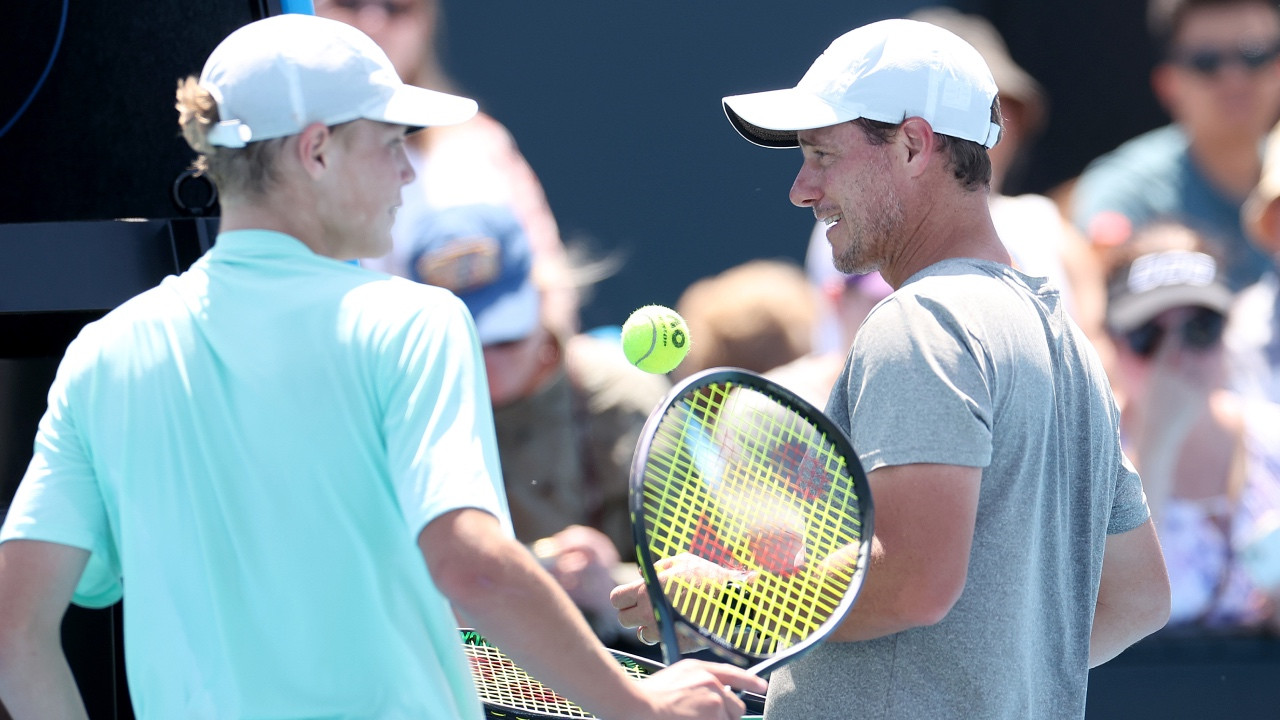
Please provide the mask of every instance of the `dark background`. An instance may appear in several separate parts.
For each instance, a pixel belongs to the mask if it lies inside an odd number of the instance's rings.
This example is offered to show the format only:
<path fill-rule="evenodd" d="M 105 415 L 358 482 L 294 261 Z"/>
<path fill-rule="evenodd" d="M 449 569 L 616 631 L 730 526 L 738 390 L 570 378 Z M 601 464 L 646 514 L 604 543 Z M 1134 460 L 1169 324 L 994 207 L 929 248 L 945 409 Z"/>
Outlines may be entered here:
<path fill-rule="evenodd" d="M 778 256 L 801 260 L 813 219 L 810 211 L 791 207 L 786 195 L 799 164 L 798 151 L 760 149 L 741 139 L 726 122 L 719 101 L 725 95 L 792 86 L 834 37 L 865 22 L 903 14 L 928 3 L 917 0 L 850 2 L 795 0 L 790 2 L 683 0 L 619 3 L 590 0 L 491 0 L 484 2 L 445 2 L 446 67 L 461 88 L 509 128 L 542 181 L 566 239 L 588 242 L 600 252 L 625 252 L 626 264 L 618 274 L 602 283 L 584 313 L 584 326 L 621 323 L 631 309 L 652 302 L 671 304 L 691 281 L 752 258 Z M 1004 34 L 1014 58 L 1044 84 L 1051 98 L 1050 122 L 1023 173 L 1010 178 L 1008 192 L 1045 191 L 1077 174 L 1087 161 L 1133 135 L 1167 121 L 1151 94 L 1148 78 L 1153 56 L 1144 25 L 1145 3 L 1140 0 L 960 1 L 943 3 L 988 16 Z"/>
<path fill-rule="evenodd" d="M 621 254 L 626 264 L 602 284 L 583 312 L 585 327 L 620 323 L 631 309 L 652 302 L 671 304 L 691 281 L 754 257 L 802 258 L 813 216 L 790 205 L 786 194 L 800 159 L 796 151 L 759 149 L 739 138 L 724 119 L 719 100 L 723 95 L 792 86 L 832 39 L 855 26 L 931 4 L 917 0 L 793 0 L 784 4 L 759 0 L 653 0 L 643 3 L 508 0 L 444 1 L 445 64 L 458 85 L 510 129 L 544 186 L 566 239 L 587 244 L 599 255 Z M 52 72 L 21 117 L 0 137 L 0 223 L 171 217 L 179 213 L 171 198 L 174 181 L 192 157 L 177 133 L 172 95 L 177 78 L 197 70 L 216 42 L 264 3 L 245 0 L 193 3 L 170 0 L 77 0 L 68 6 L 65 34 Z M 954 0 L 946 4 L 988 16 L 1003 32 L 1014 57 L 1045 85 L 1051 101 L 1049 124 L 1023 171 L 1010 177 L 1007 190 L 1044 192 L 1078 173 L 1087 161 L 1136 133 L 1165 122 L 1147 84 L 1152 55 L 1143 24 L 1143 0 Z M 37 82 L 53 50 L 64 2 L 7 3 L 0 24 L 0 47 L 9 48 L 0 85 L 0 130 L 6 127 Z M 21 264 L 10 272 L 16 285 L 59 281 L 33 275 Z M 0 274 L 0 312 L 14 309 L 5 296 L 16 292 Z"/>

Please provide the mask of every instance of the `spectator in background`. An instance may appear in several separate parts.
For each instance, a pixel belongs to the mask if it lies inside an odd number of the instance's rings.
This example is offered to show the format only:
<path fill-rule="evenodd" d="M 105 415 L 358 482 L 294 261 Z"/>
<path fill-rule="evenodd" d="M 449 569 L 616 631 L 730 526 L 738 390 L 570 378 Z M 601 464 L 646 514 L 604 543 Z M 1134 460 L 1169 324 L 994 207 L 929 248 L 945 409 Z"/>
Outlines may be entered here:
<path fill-rule="evenodd" d="M 1280 475 L 1280 406 L 1280 277 L 1273 268 L 1258 282 L 1240 292 L 1225 337 L 1231 371 L 1231 382 L 1244 399 L 1251 413 L 1263 416 L 1253 423 L 1258 429 L 1248 446 L 1250 455 L 1270 467 L 1273 474 Z M 1243 221 L 1251 239 L 1259 249 L 1280 260 L 1280 128 L 1279 124 L 1270 134 L 1266 146 L 1261 180 L 1244 205 Z M 1276 503 L 1267 516 L 1259 519 L 1248 550 L 1242 558 L 1263 587 L 1280 587 L 1280 503 Z"/>
<path fill-rule="evenodd" d="M 1259 433 L 1277 433 L 1275 410 L 1251 413 L 1241 397 L 1228 388 L 1222 334 L 1234 298 L 1212 248 L 1188 226 L 1169 222 L 1147 224 L 1109 255 L 1107 323 L 1116 345 L 1114 381 L 1122 412 L 1121 430 L 1124 449 L 1140 472 L 1169 570 L 1172 595 L 1170 628 L 1176 631 L 1255 631 L 1276 625 L 1276 590 L 1244 560 L 1260 530 L 1280 508 L 1279 456 L 1258 455 L 1255 438 Z"/>
<path fill-rule="evenodd" d="M 730 366 L 763 373 L 810 353 L 818 314 L 818 300 L 803 271 L 792 262 L 783 260 L 753 260 L 694 282 L 680 295 L 675 308 L 686 320 L 692 341 L 687 358 L 670 374 L 674 381 L 711 367 Z"/>
<path fill-rule="evenodd" d="M 819 222 L 811 236 L 805 259 L 805 276 L 815 290 L 818 301 L 818 314 L 814 327 L 813 349 L 810 353 L 769 371 L 767 375 L 820 408 L 825 406 L 832 387 L 839 375 L 859 327 L 875 305 L 891 293 L 892 289 L 877 272 L 862 274 L 845 274 L 836 269 L 832 261 L 831 247 L 825 236 L 825 224 Z"/>
<path fill-rule="evenodd" d="M 1107 211 L 1119 211 L 1136 227 L 1158 218 L 1177 219 L 1223 246 L 1227 286 L 1238 292 L 1274 266 L 1269 257 L 1247 241 L 1240 220 L 1241 205 L 1260 176 L 1259 145 L 1280 113 L 1280 8 L 1270 0 L 1152 0 L 1149 7 L 1150 28 L 1164 55 L 1151 75 L 1154 92 L 1174 122 L 1141 135 L 1090 163 L 1077 182 L 1070 202 L 1074 224 L 1091 237 L 1094 220 Z"/>
<path fill-rule="evenodd" d="M 815 346 L 816 353 L 833 353 L 839 356 L 841 364 L 861 323 L 877 302 L 891 293 L 892 289 L 877 272 L 862 275 L 843 273 L 836 269 L 832 260 L 831 247 L 825 236 L 825 225 L 820 222 L 811 235 L 804 262 L 806 275 L 812 285 L 818 289 L 820 300 L 820 314 Z"/>
<path fill-rule="evenodd" d="M 1233 386 L 1246 395 L 1280 403 L 1280 277 L 1273 267 L 1258 282 L 1241 292 L 1226 338 L 1231 360 Z M 1270 133 L 1265 147 L 1264 164 L 1260 179 L 1242 208 L 1242 221 L 1251 240 L 1258 249 L 1274 258 L 1280 258 L 1280 124 Z"/>
<path fill-rule="evenodd" d="M 404 189 L 397 223 L 392 227 L 393 247 L 389 255 L 363 260 L 364 266 L 410 278 L 409 256 L 417 242 L 411 231 L 420 224 L 420 218 L 446 208 L 474 208 L 483 215 L 491 205 L 507 207 L 523 228 L 534 254 L 534 274 L 557 278 L 564 277 L 563 268 L 570 262 L 542 186 L 504 125 L 482 111 L 468 122 L 448 128 L 432 128 L 412 136 L 407 150 L 417 178 Z M 452 93 L 454 84 L 444 69 L 439 53 L 443 14 L 441 0 L 315 0 L 315 14 L 349 23 L 369 34 L 387 53 L 405 82 Z M 556 324 L 577 327 L 579 301 L 572 286 L 559 287 L 549 280 L 540 280 L 544 314 L 553 317 Z"/>
<path fill-rule="evenodd" d="M 416 243 L 408 258 L 411 279 L 450 289 L 465 302 L 477 325 L 492 402 L 499 454 L 516 538 L 529 544 L 585 614 L 600 638 L 610 645 L 633 652 L 642 650 L 628 635 L 621 636 L 607 596 L 620 576 L 634 577 L 634 550 L 627 498 L 631 455 L 648 414 L 670 388 L 666 377 L 644 373 L 628 363 L 616 343 L 575 332 L 560 312 L 548 313 L 546 286 L 579 288 L 591 281 L 592 268 L 561 266 L 562 276 L 534 276 L 534 253 L 524 228 L 509 206 L 479 205 L 444 209 L 421 217 L 409 229 Z"/>

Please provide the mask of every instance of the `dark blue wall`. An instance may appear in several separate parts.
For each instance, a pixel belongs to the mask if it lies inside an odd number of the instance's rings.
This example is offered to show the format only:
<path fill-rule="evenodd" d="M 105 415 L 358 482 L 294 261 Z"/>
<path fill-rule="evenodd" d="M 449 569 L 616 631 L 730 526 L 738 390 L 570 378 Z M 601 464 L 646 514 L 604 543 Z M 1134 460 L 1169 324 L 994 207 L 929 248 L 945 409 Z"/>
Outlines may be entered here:
<path fill-rule="evenodd" d="M 813 216 L 788 204 L 787 192 L 800 159 L 797 152 L 756 148 L 738 137 L 725 120 L 718 101 L 723 95 L 792 86 L 832 39 L 865 21 L 903 14 L 928 3 L 917 0 L 874 0 L 869 2 L 660 0 L 632 4 L 591 0 L 446 2 L 446 64 L 460 86 L 510 129 L 544 185 L 566 238 L 590 240 L 599 251 L 624 251 L 629 259 L 622 272 L 601 284 L 595 300 L 584 309 L 584 325 L 619 324 L 633 307 L 651 302 L 672 303 L 690 281 L 754 257 L 782 256 L 800 260 Z M 1024 189 L 1044 190 L 1078 172 L 1087 160 L 1135 133 L 1163 121 L 1146 85 L 1150 54 L 1142 24 L 1143 0 L 952 1 L 947 4 L 986 14 L 1002 29 L 1014 54 L 1053 94 L 1051 123 L 1022 183 Z"/>

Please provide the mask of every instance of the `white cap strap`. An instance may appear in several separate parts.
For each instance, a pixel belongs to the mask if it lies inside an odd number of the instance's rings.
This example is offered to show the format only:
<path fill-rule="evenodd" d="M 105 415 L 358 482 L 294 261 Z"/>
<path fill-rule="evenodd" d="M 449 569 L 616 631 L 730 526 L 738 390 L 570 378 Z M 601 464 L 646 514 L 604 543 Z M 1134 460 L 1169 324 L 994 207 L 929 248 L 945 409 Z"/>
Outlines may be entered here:
<path fill-rule="evenodd" d="M 1000 125 L 995 123 L 990 123 L 987 136 L 983 143 L 986 148 L 990 149 L 996 145 L 1002 134 L 1002 129 Z"/>
<path fill-rule="evenodd" d="M 252 132 L 250 128 L 239 120 L 234 119 L 219 122 L 207 133 L 207 138 L 211 145 L 232 148 L 243 148 L 252 138 Z"/>

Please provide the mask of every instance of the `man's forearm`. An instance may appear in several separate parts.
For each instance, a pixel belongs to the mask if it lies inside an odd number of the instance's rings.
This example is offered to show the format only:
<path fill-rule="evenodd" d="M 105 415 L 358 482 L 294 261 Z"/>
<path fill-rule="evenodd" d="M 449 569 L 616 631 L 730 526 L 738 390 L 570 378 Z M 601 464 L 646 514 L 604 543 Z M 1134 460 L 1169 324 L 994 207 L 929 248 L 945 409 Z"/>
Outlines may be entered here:
<path fill-rule="evenodd" d="M 1141 616 L 1130 616 L 1102 603 L 1098 603 L 1090 636 L 1089 667 L 1093 668 L 1110 660 L 1117 656 L 1127 648 L 1158 629 L 1164 624 L 1147 621 Z"/>
<path fill-rule="evenodd" d="M 1164 626 L 1170 615 L 1170 595 L 1169 582 L 1154 525 L 1149 518 L 1145 523 L 1127 532 L 1108 536 L 1090 638 L 1089 664 L 1093 667 L 1109 660 L 1134 643 Z"/>

